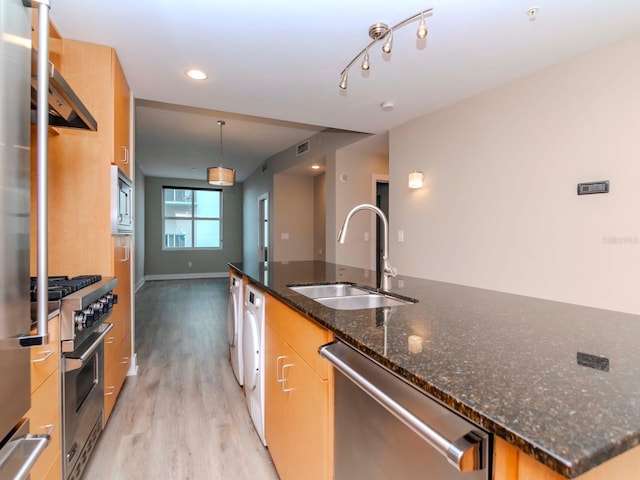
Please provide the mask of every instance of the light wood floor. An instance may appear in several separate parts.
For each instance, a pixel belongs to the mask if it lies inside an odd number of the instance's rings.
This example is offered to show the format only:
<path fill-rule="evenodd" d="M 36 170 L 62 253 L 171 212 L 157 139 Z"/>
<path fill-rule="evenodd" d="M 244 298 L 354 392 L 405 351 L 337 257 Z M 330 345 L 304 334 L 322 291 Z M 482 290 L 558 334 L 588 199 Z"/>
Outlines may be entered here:
<path fill-rule="evenodd" d="M 137 377 L 128 377 L 113 412 L 84 475 L 84 480 L 115 479 L 161 479 L 182 480 L 237 479 L 266 480 L 278 478 L 267 450 L 262 446 L 252 426 L 241 389 L 235 379 L 228 361 L 226 314 L 228 279 L 206 279 L 202 280 L 165 281 L 147 282 L 136 295 L 136 347 L 139 369 Z"/>

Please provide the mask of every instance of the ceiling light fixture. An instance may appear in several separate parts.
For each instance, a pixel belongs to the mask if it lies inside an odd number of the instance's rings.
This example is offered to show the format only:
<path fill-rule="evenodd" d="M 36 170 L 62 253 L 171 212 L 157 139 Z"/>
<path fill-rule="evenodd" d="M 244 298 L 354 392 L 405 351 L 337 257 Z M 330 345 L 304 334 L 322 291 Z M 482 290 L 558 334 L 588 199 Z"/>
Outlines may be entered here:
<path fill-rule="evenodd" d="M 433 7 L 419 12 L 391 27 L 384 23 L 377 23 L 372 25 L 369 29 L 369 35 L 373 40 L 355 56 L 346 66 L 341 72 L 341 80 L 339 84 L 340 89 L 347 90 L 348 76 L 349 70 L 360 57 L 364 56 L 361 66 L 362 70 L 366 71 L 370 69 L 369 49 L 379 41 L 385 40 L 381 50 L 386 54 L 390 54 L 393 47 L 393 32 L 419 19 L 420 21 L 416 34 L 417 38 L 422 39 L 426 38 L 428 33 L 425 21 L 425 17 L 429 17 L 433 15 Z"/>
<path fill-rule="evenodd" d="M 219 186 L 233 186 L 235 179 L 235 170 L 230 168 L 223 167 L 222 162 L 223 143 L 222 140 L 222 128 L 226 123 L 220 119 L 217 123 L 220 128 L 220 165 L 217 167 L 211 167 L 207 169 L 207 180 L 209 184 Z"/>
<path fill-rule="evenodd" d="M 320 165 L 315 165 L 315 164 L 310 167 L 315 170 L 316 170 L 320 169 Z"/>
<path fill-rule="evenodd" d="M 208 78 L 207 74 L 201 70 L 197 69 L 190 69 L 185 72 L 186 75 L 190 78 L 196 80 L 204 80 Z"/>

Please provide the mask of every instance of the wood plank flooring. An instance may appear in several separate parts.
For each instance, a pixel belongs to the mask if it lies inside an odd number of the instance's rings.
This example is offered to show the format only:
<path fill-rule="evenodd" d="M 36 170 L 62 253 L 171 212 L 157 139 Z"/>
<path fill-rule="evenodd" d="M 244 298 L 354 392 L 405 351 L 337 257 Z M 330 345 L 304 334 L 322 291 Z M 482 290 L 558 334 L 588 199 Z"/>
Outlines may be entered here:
<path fill-rule="evenodd" d="M 137 377 L 128 377 L 83 478 L 87 480 L 109 479 L 126 480 L 160 479 L 183 480 L 235 479 L 268 480 L 278 478 L 266 448 L 262 446 L 251 422 L 241 388 L 236 381 L 228 360 L 227 325 L 226 321 L 228 286 L 228 279 L 204 279 L 200 280 L 158 281 L 146 283 L 136 295 L 136 347 L 139 369 Z"/>

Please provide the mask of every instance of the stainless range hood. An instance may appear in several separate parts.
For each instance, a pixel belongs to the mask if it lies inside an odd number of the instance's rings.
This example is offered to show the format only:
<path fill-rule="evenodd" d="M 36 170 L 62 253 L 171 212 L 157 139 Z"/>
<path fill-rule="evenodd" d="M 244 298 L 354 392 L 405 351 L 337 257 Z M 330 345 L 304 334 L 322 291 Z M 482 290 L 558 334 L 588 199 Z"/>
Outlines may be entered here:
<path fill-rule="evenodd" d="M 72 89 L 52 63 L 49 61 L 49 92 L 48 96 L 49 104 L 49 125 L 53 126 L 70 128 L 83 129 L 93 131 L 97 131 L 97 122 Z M 37 123 L 36 119 L 37 99 L 37 52 L 32 49 L 31 105 L 31 116 L 33 124 Z"/>

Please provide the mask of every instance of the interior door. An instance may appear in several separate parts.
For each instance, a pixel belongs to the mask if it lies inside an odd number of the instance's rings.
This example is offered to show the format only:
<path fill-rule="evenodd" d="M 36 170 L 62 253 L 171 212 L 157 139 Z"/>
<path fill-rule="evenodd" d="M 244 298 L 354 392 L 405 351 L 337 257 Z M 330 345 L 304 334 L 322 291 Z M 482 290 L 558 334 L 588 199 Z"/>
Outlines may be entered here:
<path fill-rule="evenodd" d="M 269 198 L 268 193 L 263 195 L 258 198 L 259 206 L 259 223 L 258 227 L 259 231 L 259 258 L 261 262 L 269 262 Z"/>

